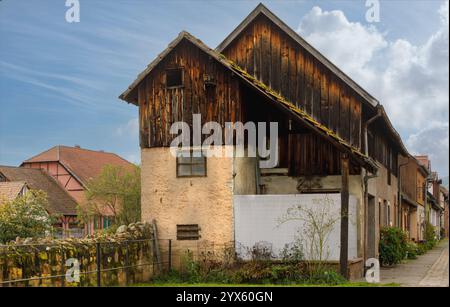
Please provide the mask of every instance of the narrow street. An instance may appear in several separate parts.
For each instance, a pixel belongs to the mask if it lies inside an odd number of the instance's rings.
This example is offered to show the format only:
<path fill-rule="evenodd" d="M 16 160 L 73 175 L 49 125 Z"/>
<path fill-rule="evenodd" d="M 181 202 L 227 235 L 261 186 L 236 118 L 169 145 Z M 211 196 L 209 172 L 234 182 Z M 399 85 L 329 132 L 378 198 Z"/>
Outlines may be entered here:
<path fill-rule="evenodd" d="M 410 260 L 391 268 L 381 268 L 381 283 L 396 283 L 406 287 L 449 287 L 449 245 L 448 240 L 446 240 L 425 254 L 420 256 L 414 260 Z"/>

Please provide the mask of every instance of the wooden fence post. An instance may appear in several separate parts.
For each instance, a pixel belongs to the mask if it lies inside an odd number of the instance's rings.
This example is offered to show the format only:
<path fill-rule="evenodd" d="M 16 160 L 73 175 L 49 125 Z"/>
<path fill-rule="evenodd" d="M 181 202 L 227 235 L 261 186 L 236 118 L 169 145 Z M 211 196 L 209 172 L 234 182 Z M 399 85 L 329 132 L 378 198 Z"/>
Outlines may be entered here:
<path fill-rule="evenodd" d="M 158 242 L 158 237 L 157 233 L 156 220 L 154 220 L 152 221 L 153 233 L 153 239 L 154 249 L 157 261 L 157 266 L 160 273 L 162 272 L 162 265 L 161 260 L 159 247 Z"/>
<path fill-rule="evenodd" d="M 129 248 L 128 241 L 126 241 L 126 249 L 125 260 L 125 264 L 126 268 L 125 269 L 125 273 L 126 285 L 130 284 L 129 283 L 129 265 L 130 267 L 129 258 Z"/>
<path fill-rule="evenodd" d="M 96 245 L 96 256 L 97 278 L 97 287 L 101 287 L 101 247 L 99 242 L 97 242 Z"/>

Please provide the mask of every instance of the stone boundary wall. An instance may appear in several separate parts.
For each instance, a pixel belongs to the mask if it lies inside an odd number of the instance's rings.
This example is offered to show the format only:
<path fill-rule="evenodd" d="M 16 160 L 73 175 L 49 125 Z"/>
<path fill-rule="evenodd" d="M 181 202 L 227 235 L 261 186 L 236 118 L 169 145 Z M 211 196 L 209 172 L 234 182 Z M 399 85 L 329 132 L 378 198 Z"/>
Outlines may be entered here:
<path fill-rule="evenodd" d="M 127 226 L 120 226 L 116 234 L 110 235 L 103 234 L 91 238 L 79 239 L 71 238 L 62 240 L 46 239 L 19 239 L 6 245 L 0 245 L 0 287 L 16 286 L 79 286 L 84 287 L 97 286 L 98 278 L 97 270 L 100 265 L 100 286 L 123 286 L 129 284 L 148 281 L 153 274 L 156 267 L 154 260 L 153 246 L 153 237 L 150 225 L 137 223 Z M 80 267 L 80 282 L 71 282 L 66 278 L 66 274 L 74 265 L 66 266 L 67 259 L 77 260 Z M 17 280 L 17 282 L 5 283 L 5 281 Z"/>

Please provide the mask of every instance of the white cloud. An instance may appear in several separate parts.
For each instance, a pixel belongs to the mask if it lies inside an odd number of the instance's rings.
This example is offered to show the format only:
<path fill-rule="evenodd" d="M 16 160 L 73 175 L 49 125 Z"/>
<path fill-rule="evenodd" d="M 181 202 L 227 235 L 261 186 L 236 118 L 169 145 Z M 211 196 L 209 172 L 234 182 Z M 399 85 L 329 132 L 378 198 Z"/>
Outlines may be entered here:
<path fill-rule="evenodd" d="M 438 167 L 444 169 L 448 169 L 449 165 L 449 123 L 444 123 L 434 122 L 422 130 L 409 136 L 406 142 L 407 145 L 410 149 L 412 154 L 429 153 L 429 157 L 432 162 L 432 168 L 435 169 Z M 447 173 L 441 172 L 440 174 L 444 177 Z"/>
<path fill-rule="evenodd" d="M 137 137 L 139 133 L 139 125 L 138 118 L 133 118 L 126 123 L 122 125 L 119 126 L 116 130 L 116 134 L 119 136 L 124 136 Z"/>
<path fill-rule="evenodd" d="M 396 128 L 400 131 L 408 147 L 412 152 L 430 155 L 433 159 L 433 166 L 443 175 L 448 175 L 448 153 L 449 79 L 449 32 L 448 1 L 445 1 L 437 13 L 441 21 L 440 28 L 422 44 L 415 45 L 404 39 L 389 41 L 375 26 L 349 21 L 342 11 L 324 11 L 316 6 L 302 18 L 298 29 L 298 33 L 380 101 L 385 107 Z M 428 146 L 422 146 L 426 140 Z"/>

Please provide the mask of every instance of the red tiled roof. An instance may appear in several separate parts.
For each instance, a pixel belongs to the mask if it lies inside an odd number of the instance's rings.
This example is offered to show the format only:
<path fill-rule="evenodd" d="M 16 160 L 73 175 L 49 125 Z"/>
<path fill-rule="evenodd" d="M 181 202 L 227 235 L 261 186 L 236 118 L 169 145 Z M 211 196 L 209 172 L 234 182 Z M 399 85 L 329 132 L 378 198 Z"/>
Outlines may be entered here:
<path fill-rule="evenodd" d="M 23 162 L 22 165 L 26 163 L 41 162 L 48 162 L 57 161 L 64 165 L 73 176 L 80 180 L 83 185 L 89 180 L 100 174 L 104 166 L 110 164 L 110 165 L 121 166 L 127 169 L 132 170 L 133 164 L 117 155 L 116 154 L 107 152 L 90 150 L 77 147 L 61 146 L 56 146 L 31 158 Z"/>
<path fill-rule="evenodd" d="M 68 215 L 72 216 L 77 215 L 77 203 L 66 191 L 59 183 L 58 181 L 51 176 L 46 171 L 39 169 L 26 168 L 20 167 L 0 166 L 0 173 L 4 175 L 7 181 L 24 181 L 30 189 L 46 191 L 49 205 L 47 209 L 50 214 L 55 214 Z"/>

